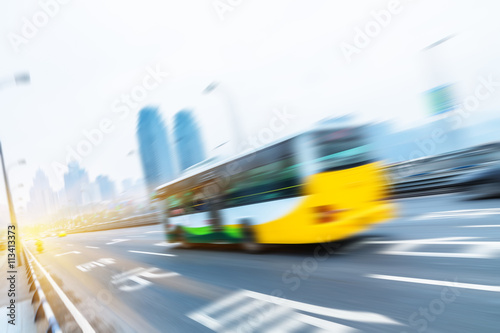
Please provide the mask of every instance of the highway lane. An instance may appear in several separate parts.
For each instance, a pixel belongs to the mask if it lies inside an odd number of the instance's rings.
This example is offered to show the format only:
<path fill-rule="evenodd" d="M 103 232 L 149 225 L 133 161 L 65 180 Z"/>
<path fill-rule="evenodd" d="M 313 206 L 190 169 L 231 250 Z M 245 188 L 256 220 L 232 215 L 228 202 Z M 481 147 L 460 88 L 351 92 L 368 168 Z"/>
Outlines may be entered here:
<path fill-rule="evenodd" d="M 500 204 L 499 200 L 479 201 L 462 201 L 456 194 L 431 197 L 399 200 L 401 218 L 381 225 L 345 243 L 277 247 L 262 255 L 252 255 L 227 247 L 205 247 L 186 250 L 165 243 L 161 225 L 72 235 L 62 238 L 48 238 L 44 240 L 46 250 L 37 257 L 96 330 L 110 332 L 213 332 L 318 332 L 498 332 L 500 321 Z M 67 321 L 68 332 L 76 329 L 75 324 Z"/>

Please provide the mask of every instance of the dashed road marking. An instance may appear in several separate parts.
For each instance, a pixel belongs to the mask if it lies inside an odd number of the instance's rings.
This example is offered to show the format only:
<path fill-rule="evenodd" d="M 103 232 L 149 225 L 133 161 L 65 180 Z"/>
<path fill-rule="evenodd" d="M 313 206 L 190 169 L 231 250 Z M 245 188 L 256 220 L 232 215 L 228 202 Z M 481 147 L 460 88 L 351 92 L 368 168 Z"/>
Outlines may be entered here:
<path fill-rule="evenodd" d="M 86 272 L 91 270 L 96 267 L 103 267 L 116 263 L 115 259 L 111 258 L 102 258 L 95 261 L 93 261 L 79 265 L 75 267 L 83 272 Z"/>
<path fill-rule="evenodd" d="M 86 246 L 86 248 L 97 249 L 99 249 L 99 247 L 91 246 Z"/>
<path fill-rule="evenodd" d="M 146 254 L 162 256 L 165 256 L 174 257 L 178 255 L 173 254 L 160 253 L 150 252 L 140 251 L 132 250 L 127 251 L 133 253 Z"/>
<path fill-rule="evenodd" d="M 68 252 L 55 255 L 57 257 L 70 254 L 80 254 L 80 252 L 78 251 L 72 251 Z"/>
<path fill-rule="evenodd" d="M 144 233 L 147 233 L 145 234 L 159 233 L 164 233 L 164 231 L 149 231 Z"/>
<path fill-rule="evenodd" d="M 114 239 L 110 242 L 106 243 L 106 245 L 110 245 L 122 242 L 129 241 L 129 239 Z"/>
<path fill-rule="evenodd" d="M 159 268 L 154 267 L 147 269 L 140 267 L 112 276 L 111 283 L 117 286 L 120 290 L 129 292 L 141 289 L 146 287 L 152 284 L 152 282 L 145 279 L 149 279 L 168 278 L 173 277 L 180 276 L 180 274 L 173 272 L 162 272 Z M 129 282 L 131 281 L 135 283 L 135 284 L 130 285 Z M 160 274 L 155 272 L 160 271 Z"/>
<path fill-rule="evenodd" d="M 492 259 L 497 257 L 500 252 L 500 242 L 492 241 L 478 241 L 475 239 L 481 239 L 478 237 L 449 237 L 445 238 L 421 239 L 386 241 L 368 241 L 364 244 L 388 244 L 393 245 L 388 249 L 379 251 L 378 254 L 389 255 L 415 256 L 434 257 L 464 258 L 485 259 Z M 439 245 L 443 247 L 448 246 L 464 245 L 466 248 L 464 252 L 436 252 L 410 251 L 422 246 L 424 245 Z"/>
<path fill-rule="evenodd" d="M 496 208 L 490 208 L 486 209 L 478 209 L 462 210 L 446 211 L 423 214 L 412 219 L 415 220 L 430 220 L 434 219 L 457 218 L 474 218 L 485 217 L 493 215 L 500 215 L 500 209 Z"/>
<path fill-rule="evenodd" d="M 413 278 L 397 276 L 393 276 L 373 274 L 369 274 L 365 277 L 394 281 L 405 282 L 432 285 L 441 286 L 445 286 L 457 288 L 478 290 L 483 291 L 500 292 L 500 286 L 483 285 L 466 283 L 452 282 L 436 280 L 425 279 L 417 278 Z"/>
<path fill-rule="evenodd" d="M 468 226 L 457 226 L 460 228 L 500 228 L 500 225 L 470 225 Z"/>

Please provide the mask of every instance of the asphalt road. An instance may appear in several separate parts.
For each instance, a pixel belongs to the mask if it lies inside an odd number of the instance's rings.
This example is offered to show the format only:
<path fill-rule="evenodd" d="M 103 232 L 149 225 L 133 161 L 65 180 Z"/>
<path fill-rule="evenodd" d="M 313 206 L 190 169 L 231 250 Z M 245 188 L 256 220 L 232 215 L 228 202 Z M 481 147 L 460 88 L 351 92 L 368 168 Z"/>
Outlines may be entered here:
<path fill-rule="evenodd" d="M 500 332 L 500 200 L 464 201 L 454 194 L 422 198 L 399 200 L 400 217 L 341 244 L 325 244 L 301 246 L 281 246 L 259 255 L 246 254 L 236 249 L 218 246 L 182 250 L 175 245 L 165 243 L 161 225 L 69 235 L 64 238 L 44 238 L 45 252 L 36 256 L 81 314 L 97 332 L 406 332 Z M 59 314 L 65 331 L 79 331 L 76 323 Z M 35 253 L 33 243 L 29 242 L 31 251 Z"/>

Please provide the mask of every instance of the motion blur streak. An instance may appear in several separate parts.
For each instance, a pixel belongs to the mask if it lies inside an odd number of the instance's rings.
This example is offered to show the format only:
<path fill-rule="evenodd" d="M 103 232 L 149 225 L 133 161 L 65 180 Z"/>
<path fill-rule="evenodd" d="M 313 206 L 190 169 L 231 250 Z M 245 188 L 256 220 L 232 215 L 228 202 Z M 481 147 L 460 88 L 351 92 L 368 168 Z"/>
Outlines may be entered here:
<path fill-rule="evenodd" d="M 50 332 L 54 326 L 65 332 L 193 332 L 248 333 L 252 332 L 499 333 L 500 250 L 500 2 L 456 0 L 303 0 L 79 1 L 45 0 L 37 1 L 3 1 L 0 11 L 4 39 L 0 72 L 0 127 L 2 176 L 0 194 L 0 332 Z"/>

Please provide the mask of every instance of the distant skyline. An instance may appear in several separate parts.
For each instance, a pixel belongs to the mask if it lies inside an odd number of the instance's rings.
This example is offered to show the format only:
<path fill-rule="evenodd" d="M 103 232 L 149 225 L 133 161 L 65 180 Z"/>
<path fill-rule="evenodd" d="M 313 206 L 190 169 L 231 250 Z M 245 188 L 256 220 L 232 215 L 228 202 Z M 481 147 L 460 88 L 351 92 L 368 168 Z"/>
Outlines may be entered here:
<path fill-rule="evenodd" d="M 174 117 L 174 122 L 173 133 L 175 149 L 181 172 L 198 163 L 202 162 L 206 158 L 204 146 L 199 126 L 192 111 L 193 110 L 183 109 L 176 113 Z"/>
<path fill-rule="evenodd" d="M 500 3 L 493 1 L 440 0 L 401 1 L 401 12 L 391 18 L 391 22 L 347 63 L 340 47 L 343 43 L 353 43 L 357 30 L 373 19 L 372 12 L 387 9 L 388 1 L 371 0 L 349 1 L 252 1 L 237 7 L 223 21 L 206 1 L 176 2 L 149 1 L 145 2 L 109 0 L 105 3 L 90 1 L 69 3 L 16 54 L 7 37 L 11 32 L 20 33 L 24 17 L 30 17 L 40 9 L 38 3 L 7 2 L 0 13 L 0 47 L 4 56 L 0 67 L 0 79 L 21 71 L 30 71 L 31 85 L 3 88 L 0 92 L 0 134 L 8 167 L 21 158 L 26 158 L 27 165 L 9 168 L 11 184 L 25 184 L 14 194 L 27 200 L 35 173 L 40 168 L 45 172 L 53 189 L 58 192 L 64 186 L 63 175 L 66 170 L 54 170 L 54 162 L 65 167 L 68 154 L 92 139 L 88 154 L 78 161 L 92 179 L 103 173 L 120 183 L 125 178 L 142 178 L 142 169 L 138 155 L 128 156 L 130 150 L 137 150 L 135 127 L 138 110 L 147 105 L 159 105 L 162 116 L 169 124 L 178 109 L 192 108 L 199 123 L 207 153 L 232 137 L 227 112 L 235 112 L 241 124 L 243 137 L 251 136 L 268 125 L 274 109 L 285 107 L 297 116 L 278 136 L 285 135 L 305 128 L 321 118 L 352 113 L 365 120 L 393 120 L 397 129 L 424 123 L 429 112 L 421 93 L 433 87 L 433 69 L 421 49 L 454 32 L 458 36 L 443 45 L 437 56 L 444 60 L 440 76 L 457 83 L 457 98 L 463 99 L 473 92 L 480 76 L 500 78 L 500 45 L 496 33 L 500 28 L 500 22 L 497 18 Z M 481 103 L 476 114 L 466 120 L 470 123 L 477 123 L 496 116 L 500 105 L 500 92 Z M 225 87 L 209 95 L 202 95 L 203 88 L 216 79 Z M 141 95 L 145 77 L 162 74 L 160 81 L 146 80 L 145 95 Z M 6 203 L 3 186 L 0 191 L 0 204 Z M 104 130 L 102 137 L 95 135 L 95 129 Z M 134 95 L 127 107 L 126 96 Z"/>
<path fill-rule="evenodd" d="M 114 181 L 111 180 L 108 176 L 104 175 L 99 175 L 96 179 L 96 183 L 97 183 L 99 187 L 101 200 L 106 201 L 112 201 L 116 199 L 117 197 L 116 187 Z"/>
<path fill-rule="evenodd" d="M 150 194 L 156 187 L 166 182 L 173 180 L 178 174 L 177 160 L 175 156 L 174 149 L 170 135 L 162 118 L 157 107 L 147 106 L 140 111 L 137 122 L 137 137 L 139 145 L 139 153 L 142 164 L 143 172 L 146 186 Z"/>
<path fill-rule="evenodd" d="M 29 201 L 27 205 L 27 211 L 31 214 L 43 216 L 49 215 L 53 213 L 57 210 L 58 202 L 57 195 L 50 186 L 49 181 L 46 174 L 40 169 L 38 169 L 33 180 L 33 185 L 30 189 L 30 196 Z"/>

